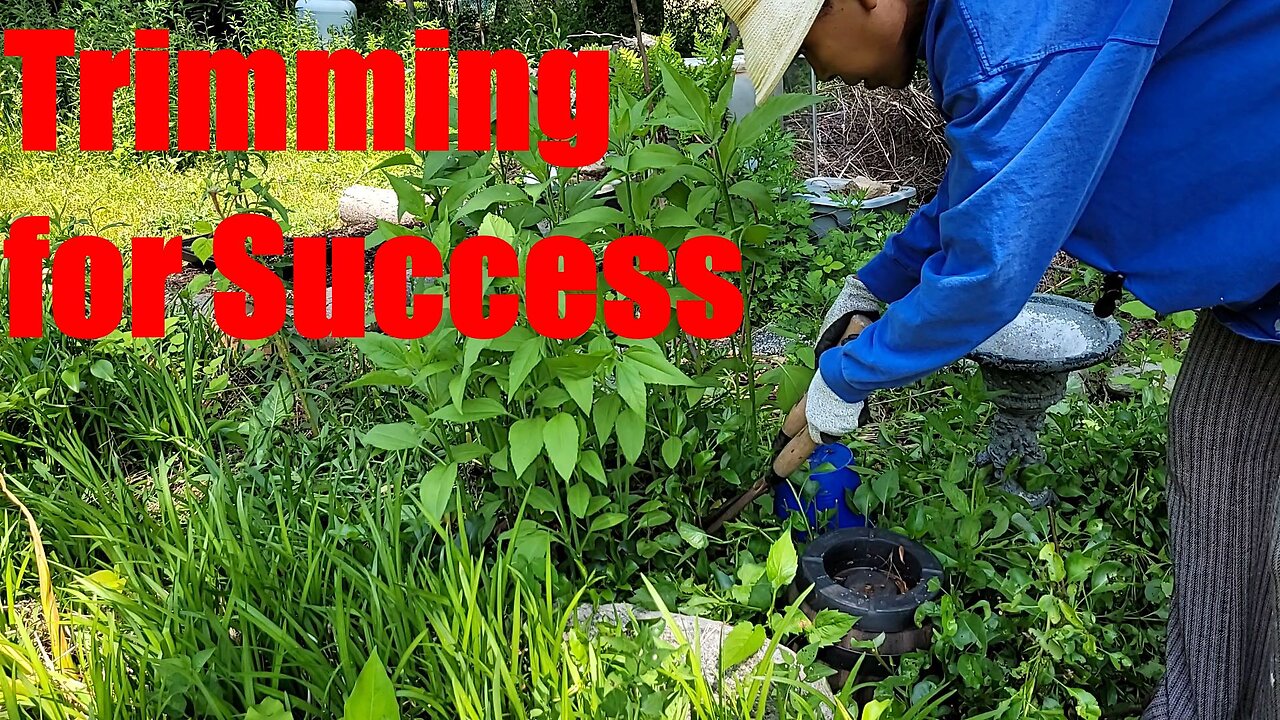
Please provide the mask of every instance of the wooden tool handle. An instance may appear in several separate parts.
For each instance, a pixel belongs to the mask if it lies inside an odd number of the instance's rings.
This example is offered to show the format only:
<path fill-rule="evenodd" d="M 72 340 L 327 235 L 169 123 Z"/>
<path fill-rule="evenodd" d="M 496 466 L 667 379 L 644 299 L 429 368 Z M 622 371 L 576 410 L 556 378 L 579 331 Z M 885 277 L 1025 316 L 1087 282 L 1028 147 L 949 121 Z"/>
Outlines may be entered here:
<path fill-rule="evenodd" d="M 796 433 L 774 460 L 772 464 L 772 469 L 776 478 L 787 478 L 797 470 L 812 454 L 816 450 L 816 445 L 810 436 L 806 428 L 802 427 L 801 431 Z M 803 415 L 806 403 L 802 400 L 796 407 L 800 410 L 800 414 Z"/>
<path fill-rule="evenodd" d="M 846 340 L 852 337 L 855 337 L 868 327 L 875 321 L 871 318 L 863 315 L 854 314 L 851 318 L 846 328 L 846 331 L 842 337 L 842 340 Z"/>
<path fill-rule="evenodd" d="M 806 402 L 805 404 L 806 397 L 802 396 L 785 418 L 782 427 L 782 432 L 789 438 L 794 437 L 806 428 L 807 422 L 805 412 Z"/>
<path fill-rule="evenodd" d="M 789 438 L 795 438 L 807 425 L 807 420 L 805 414 L 805 399 L 803 395 L 799 402 L 793 407 L 784 420 L 782 427 L 782 433 Z M 849 320 L 842 337 L 842 342 L 857 336 L 874 321 L 866 316 L 854 314 Z"/>
<path fill-rule="evenodd" d="M 737 517 L 743 510 L 757 499 L 767 493 L 772 487 L 771 479 L 766 478 L 758 481 L 750 488 L 735 499 L 703 524 L 706 533 L 716 533 L 728 522 Z"/>

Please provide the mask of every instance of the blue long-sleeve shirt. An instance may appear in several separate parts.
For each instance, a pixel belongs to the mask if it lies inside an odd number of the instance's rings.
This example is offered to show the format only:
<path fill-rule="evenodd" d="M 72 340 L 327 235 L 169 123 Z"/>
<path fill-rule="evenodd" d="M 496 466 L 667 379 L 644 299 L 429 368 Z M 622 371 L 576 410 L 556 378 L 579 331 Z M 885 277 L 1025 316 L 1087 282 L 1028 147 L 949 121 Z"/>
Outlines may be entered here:
<path fill-rule="evenodd" d="M 1280 342 L 1280 2 L 1258 0 L 930 0 L 922 44 L 935 97 L 946 118 L 952 157 L 939 191 L 858 275 L 889 308 L 855 341 L 821 358 L 820 372 L 836 394 L 855 402 L 877 389 L 910 384 L 967 354 L 1017 316 L 1059 249 L 1105 272 L 1124 274 L 1127 290 L 1160 313 L 1211 307 L 1235 331 L 1263 342 Z"/>

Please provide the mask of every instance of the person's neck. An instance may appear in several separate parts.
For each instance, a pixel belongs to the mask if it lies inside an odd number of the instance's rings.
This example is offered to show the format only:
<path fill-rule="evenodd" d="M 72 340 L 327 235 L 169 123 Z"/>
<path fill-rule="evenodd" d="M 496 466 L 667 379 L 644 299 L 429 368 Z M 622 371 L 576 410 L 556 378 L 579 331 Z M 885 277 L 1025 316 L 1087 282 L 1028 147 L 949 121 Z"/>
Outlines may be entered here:
<path fill-rule="evenodd" d="M 925 38 L 924 28 L 929 6 L 931 0 L 907 0 L 907 36 L 910 42 L 908 46 L 917 48 L 917 54 L 920 60 L 925 58 L 924 45 Z"/>

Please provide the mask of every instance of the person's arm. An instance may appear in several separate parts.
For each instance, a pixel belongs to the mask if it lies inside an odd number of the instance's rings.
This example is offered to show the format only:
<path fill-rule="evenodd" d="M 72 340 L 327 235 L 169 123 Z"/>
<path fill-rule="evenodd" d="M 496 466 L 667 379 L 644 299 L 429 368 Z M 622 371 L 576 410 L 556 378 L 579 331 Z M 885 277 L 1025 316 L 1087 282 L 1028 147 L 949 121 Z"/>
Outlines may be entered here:
<path fill-rule="evenodd" d="M 922 206 L 908 220 L 903 230 L 887 239 L 884 248 L 870 261 L 857 272 L 857 276 L 878 299 L 885 303 L 891 303 L 900 300 L 919 284 L 921 271 L 925 261 L 940 249 L 939 224 L 938 220 L 941 210 L 949 206 L 946 175 L 943 180 L 934 198 Z"/>
<path fill-rule="evenodd" d="M 946 175 L 946 205 L 937 206 L 938 247 L 920 266 L 919 281 L 856 340 L 822 357 L 819 364 L 824 381 L 844 400 L 858 403 L 874 390 L 909 384 L 963 357 L 1015 318 L 1077 223 L 1112 154 L 1154 56 L 1151 46 L 1114 42 L 1103 48 L 1065 52 L 1000 74 L 953 94 L 945 108 L 953 119 L 947 131 L 953 155 Z M 891 295 L 908 284 L 910 262 L 901 263 L 897 280 L 884 280 L 889 264 L 927 247 L 922 231 L 918 241 L 898 247 L 870 268 L 870 289 Z"/>

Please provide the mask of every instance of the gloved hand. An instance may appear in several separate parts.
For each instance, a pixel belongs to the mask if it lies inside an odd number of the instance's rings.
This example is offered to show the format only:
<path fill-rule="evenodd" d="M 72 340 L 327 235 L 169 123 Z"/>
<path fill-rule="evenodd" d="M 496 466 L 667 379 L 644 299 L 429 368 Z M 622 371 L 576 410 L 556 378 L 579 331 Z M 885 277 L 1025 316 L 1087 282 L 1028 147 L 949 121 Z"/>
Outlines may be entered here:
<path fill-rule="evenodd" d="M 805 399 L 805 410 L 808 433 L 817 446 L 837 441 L 844 436 L 858 429 L 867 417 L 865 402 L 850 403 L 839 397 L 828 385 L 819 370 L 814 376 Z"/>
<path fill-rule="evenodd" d="M 825 316 L 815 348 L 816 356 L 821 356 L 823 352 L 840 344 L 850 316 L 854 314 L 862 315 L 874 320 L 879 318 L 882 304 L 859 279 L 851 275 L 846 278 L 844 287 L 834 303 Z"/>

